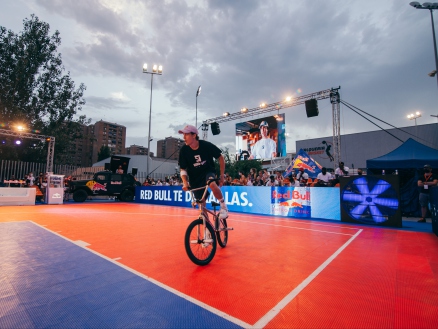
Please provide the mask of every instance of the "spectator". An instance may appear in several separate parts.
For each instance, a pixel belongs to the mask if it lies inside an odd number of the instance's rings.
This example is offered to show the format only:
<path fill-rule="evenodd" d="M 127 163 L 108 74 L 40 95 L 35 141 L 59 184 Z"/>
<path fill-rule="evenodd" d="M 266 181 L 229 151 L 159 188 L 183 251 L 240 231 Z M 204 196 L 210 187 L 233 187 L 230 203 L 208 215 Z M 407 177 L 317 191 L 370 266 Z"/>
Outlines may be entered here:
<path fill-rule="evenodd" d="M 322 172 L 318 174 L 317 178 L 318 180 L 316 186 L 322 187 L 327 186 L 331 186 L 331 182 L 332 178 L 331 174 L 327 172 L 327 168 L 326 167 L 322 167 Z"/>
<path fill-rule="evenodd" d="M 342 176 L 348 176 L 349 172 L 349 168 L 345 166 L 343 162 L 340 162 L 338 168 L 336 168 L 335 173 L 336 178 L 338 178 Z"/>
<path fill-rule="evenodd" d="M 303 168 L 299 168 L 299 171 L 296 177 L 296 180 L 299 182 L 300 186 L 306 186 L 307 183 L 309 178 L 308 174 L 305 172 Z"/>
<path fill-rule="evenodd" d="M 116 174 L 123 174 L 123 170 L 121 165 L 120 164 L 117 170 L 116 169 Z"/>
<path fill-rule="evenodd" d="M 271 175 L 268 181 L 265 186 L 278 186 L 278 181 L 276 180 L 274 175 Z"/>
<path fill-rule="evenodd" d="M 437 186 L 438 182 L 438 176 L 432 173 L 432 167 L 429 165 L 425 165 L 423 169 L 423 175 L 419 177 L 418 183 L 417 183 L 419 190 L 419 200 L 421 208 L 421 214 L 422 216 L 418 222 L 426 222 L 426 218 L 429 202 L 429 193 L 431 187 Z"/>
<path fill-rule="evenodd" d="M 246 176 L 242 173 L 240 173 L 239 182 L 240 180 L 240 185 L 245 186 L 247 185 L 247 180 Z"/>

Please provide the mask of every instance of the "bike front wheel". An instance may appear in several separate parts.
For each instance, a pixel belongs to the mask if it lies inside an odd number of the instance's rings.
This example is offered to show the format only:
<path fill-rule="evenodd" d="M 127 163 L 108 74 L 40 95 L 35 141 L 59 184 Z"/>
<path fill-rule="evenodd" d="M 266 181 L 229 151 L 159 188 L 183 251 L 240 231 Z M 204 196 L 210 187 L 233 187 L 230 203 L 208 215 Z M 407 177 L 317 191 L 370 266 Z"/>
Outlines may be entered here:
<path fill-rule="evenodd" d="M 185 246 L 186 252 L 191 261 L 196 264 L 202 266 L 209 264 L 214 257 L 216 250 L 216 238 L 214 230 L 212 226 L 206 221 L 206 232 L 204 229 L 204 222 L 202 219 L 198 219 L 189 224 L 185 236 Z"/>
<path fill-rule="evenodd" d="M 227 244 L 228 239 L 228 235 L 227 224 L 226 219 L 223 219 L 217 218 L 218 222 L 219 220 L 219 225 L 218 230 L 220 230 L 216 232 L 216 235 L 218 243 L 222 248 L 225 248 Z"/>

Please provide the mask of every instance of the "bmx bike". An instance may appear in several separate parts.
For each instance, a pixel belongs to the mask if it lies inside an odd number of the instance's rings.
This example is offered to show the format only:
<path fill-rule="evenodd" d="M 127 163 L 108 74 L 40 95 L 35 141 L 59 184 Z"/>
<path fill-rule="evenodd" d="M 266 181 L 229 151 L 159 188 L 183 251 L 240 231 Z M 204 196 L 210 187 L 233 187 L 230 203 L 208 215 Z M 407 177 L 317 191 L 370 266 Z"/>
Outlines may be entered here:
<path fill-rule="evenodd" d="M 191 261 L 197 265 L 203 266 L 209 264 L 216 254 L 217 242 L 222 248 L 226 247 L 228 240 L 228 231 L 234 229 L 227 227 L 227 219 L 219 219 L 219 212 L 215 211 L 220 204 L 213 201 L 211 203 L 213 210 L 206 209 L 206 197 L 209 184 L 214 181 L 218 182 L 217 178 L 212 180 L 208 180 L 206 186 L 190 190 L 192 197 L 192 206 L 194 207 L 198 206 L 200 210 L 200 214 L 198 218 L 189 224 L 185 234 L 185 240 L 184 238 L 186 252 Z M 201 199 L 196 199 L 193 191 L 205 189 Z"/>

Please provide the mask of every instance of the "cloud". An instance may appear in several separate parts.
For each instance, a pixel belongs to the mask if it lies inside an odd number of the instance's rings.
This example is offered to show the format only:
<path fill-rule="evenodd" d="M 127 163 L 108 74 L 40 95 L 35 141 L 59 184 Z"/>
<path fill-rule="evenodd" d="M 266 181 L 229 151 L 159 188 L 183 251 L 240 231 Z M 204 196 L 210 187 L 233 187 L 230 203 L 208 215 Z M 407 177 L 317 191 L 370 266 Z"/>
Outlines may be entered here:
<path fill-rule="evenodd" d="M 133 107 L 129 106 L 129 99 L 121 92 L 117 93 L 112 93 L 110 97 L 106 97 L 90 96 L 85 97 L 86 103 L 87 108 L 102 110 L 101 109 L 107 110 L 105 109 L 129 109 Z"/>
<path fill-rule="evenodd" d="M 341 85 L 341 98 L 397 126 L 407 125 L 404 113 L 412 109 L 435 109 L 436 84 L 426 74 L 435 69 L 429 19 L 426 11 L 420 11 L 394 0 L 383 1 L 371 0 L 365 2 L 349 1 L 252 1 L 194 1 L 172 0 L 162 2 L 129 0 L 125 1 L 101 0 L 68 2 L 57 0 L 36 0 L 39 5 L 50 13 L 65 18 L 67 28 L 74 29 L 80 27 L 84 34 L 73 43 L 63 45 L 63 61 L 74 74 L 92 78 L 115 79 L 136 85 L 144 85 L 145 77 L 140 70 L 144 61 L 163 65 L 163 75 L 154 79 L 154 93 L 160 90 L 172 108 L 160 108 L 174 122 L 172 127 L 164 118 L 154 118 L 153 122 L 161 133 L 175 133 L 177 126 L 193 121 L 197 87 L 202 84 L 202 94 L 197 98 L 198 121 L 220 116 L 225 111 L 233 113 L 244 107 L 253 108 L 262 102 L 271 103 L 279 101 L 288 95 L 307 94 Z M 320 117 L 307 119 L 303 107 L 286 109 L 286 124 L 293 129 L 295 138 L 318 137 L 331 131 L 331 105 L 328 99 L 319 102 Z M 132 106 L 133 111 L 141 112 L 141 106 L 130 94 L 131 103 L 116 102 L 125 98 L 99 98 L 87 97 L 87 107 L 97 109 Z M 342 133 L 377 129 L 348 109 L 342 108 Z M 226 143 L 233 139 L 234 123 L 224 124 L 221 135 L 214 137 L 219 143 Z"/>

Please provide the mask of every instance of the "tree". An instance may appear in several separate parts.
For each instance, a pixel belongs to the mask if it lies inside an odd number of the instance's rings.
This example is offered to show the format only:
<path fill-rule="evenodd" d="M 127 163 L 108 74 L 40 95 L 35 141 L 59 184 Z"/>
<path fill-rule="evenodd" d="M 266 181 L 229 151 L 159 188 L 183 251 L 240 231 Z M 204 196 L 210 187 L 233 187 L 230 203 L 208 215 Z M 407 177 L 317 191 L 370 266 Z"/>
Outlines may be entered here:
<path fill-rule="evenodd" d="M 255 168 L 257 172 L 262 169 L 262 164 L 260 160 L 249 160 L 235 161 L 234 157 L 231 156 L 228 148 L 224 148 L 226 149 L 221 149 L 225 162 L 225 172 L 229 173 L 232 178 L 240 178 L 237 173 L 242 172 L 247 176 L 251 168 Z M 218 175 L 220 174 L 220 169 L 218 161 L 215 161 L 215 168 Z"/>
<path fill-rule="evenodd" d="M 61 162 L 69 151 L 73 140 L 81 136 L 80 124 L 89 123 L 84 116 L 75 117 L 84 104 L 83 94 L 86 88 L 82 82 L 77 89 L 69 73 L 64 74 L 65 69 L 62 63 L 61 54 L 56 52 L 61 42 L 60 34 L 57 30 L 53 35 L 49 35 L 50 25 L 39 20 L 34 14 L 30 19 L 23 19 L 23 31 L 17 34 L 0 25 L 0 121 L 7 126 L 12 127 L 19 123 L 28 127 L 30 131 L 37 131 L 41 134 L 55 137 L 55 161 Z M 6 154 L 17 157 L 10 160 L 37 161 L 45 161 L 48 152 L 43 143 L 37 143 L 29 140 L 27 144 L 37 144 L 34 148 L 24 147 L 12 151 L 5 148 L 0 149 L 2 156 Z"/>
<path fill-rule="evenodd" d="M 102 145 L 98 153 L 98 161 L 100 161 L 105 159 L 111 156 L 111 152 L 110 148 L 106 145 Z"/>

